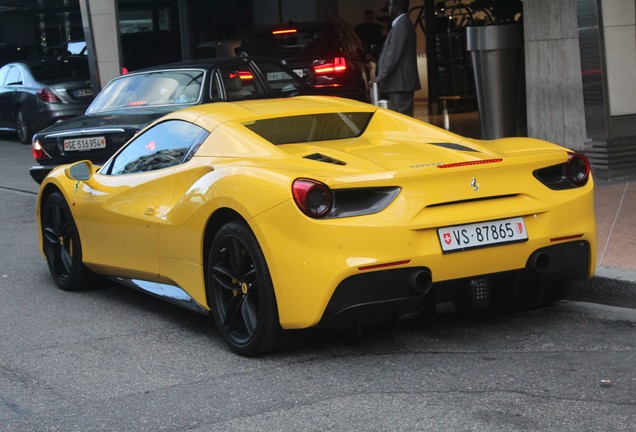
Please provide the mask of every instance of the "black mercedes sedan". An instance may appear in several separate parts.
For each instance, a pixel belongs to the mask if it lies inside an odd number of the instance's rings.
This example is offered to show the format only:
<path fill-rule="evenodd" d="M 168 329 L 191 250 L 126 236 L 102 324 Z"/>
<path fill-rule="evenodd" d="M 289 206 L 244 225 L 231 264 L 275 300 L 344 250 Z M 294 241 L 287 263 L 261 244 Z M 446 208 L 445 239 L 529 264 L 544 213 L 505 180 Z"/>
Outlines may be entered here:
<path fill-rule="evenodd" d="M 127 141 L 152 121 L 172 111 L 194 105 L 212 102 L 267 98 L 289 97 L 304 94 L 324 94 L 326 90 L 308 85 L 293 72 L 270 58 L 228 57 L 187 61 L 149 68 L 120 76 L 110 81 L 96 97 L 83 116 L 47 128 L 34 135 L 32 145 L 36 164 L 30 170 L 31 177 L 39 184 L 55 166 L 88 159 L 95 164 L 102 164 Z M 330 95 L 347 97 L 349 89 L 341 87 Z"/>
<path fill-rule="evenodd" d="M 15 132 L 23 144 L 30 144 L 34 133 L 52 124 L 83 114 L 93 99 L 87 58 L 83 57 L 68 57 L 61 59 L 29 60 L 7 64 L 0 69 L 0 131 Z"/>

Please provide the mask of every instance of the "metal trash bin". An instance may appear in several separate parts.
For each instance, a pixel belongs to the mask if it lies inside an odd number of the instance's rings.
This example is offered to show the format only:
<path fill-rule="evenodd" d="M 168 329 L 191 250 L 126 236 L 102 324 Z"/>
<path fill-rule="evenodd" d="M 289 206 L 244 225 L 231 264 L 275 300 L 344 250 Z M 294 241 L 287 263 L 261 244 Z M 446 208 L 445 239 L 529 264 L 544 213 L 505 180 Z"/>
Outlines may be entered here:
<path fill-rule="evenodd" d="M 471 52 L 482 135 L 483 139 L 494 139 L 505 137 L 516 136 L 519 107 L 520 86 L 522 82 L 521 77 L 523 72 L 523 25 L 518 23 L 486 26 L 467 26 L 467 50 Z"/>

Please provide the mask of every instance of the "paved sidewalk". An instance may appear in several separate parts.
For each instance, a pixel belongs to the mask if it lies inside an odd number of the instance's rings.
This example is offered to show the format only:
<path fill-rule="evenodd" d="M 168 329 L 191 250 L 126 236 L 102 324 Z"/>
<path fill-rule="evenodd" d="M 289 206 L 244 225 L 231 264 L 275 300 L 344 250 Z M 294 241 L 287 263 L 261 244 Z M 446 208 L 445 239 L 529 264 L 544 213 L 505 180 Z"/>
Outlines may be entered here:
<path fill-rule="evenodd" d="M 595 302 L 618 306 L 636 308 L 636 178 L 608 183 L 600 182 L 595 182 L 595 208 L 597 228 L 597 266 L 595 279 L 575 285 L 570 295 L 570 299 Z"/>
<path fill-rule="evenodd" d="M 597 265 L 603 269 L 619 269 L 636 274 L 636 178 L 629 180 L 609 183 L 595 182 L 595 209 L 597 220 Z"/>

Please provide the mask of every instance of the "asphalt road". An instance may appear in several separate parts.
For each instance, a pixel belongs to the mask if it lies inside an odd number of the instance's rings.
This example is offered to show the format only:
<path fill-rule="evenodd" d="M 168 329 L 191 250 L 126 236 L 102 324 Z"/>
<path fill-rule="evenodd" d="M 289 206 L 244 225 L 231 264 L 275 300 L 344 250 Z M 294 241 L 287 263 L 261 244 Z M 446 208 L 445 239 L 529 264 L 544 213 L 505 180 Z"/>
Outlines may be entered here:
<path fill-rule="evenodd" d="M 291 352 L 258 359 L 244 359 L 229 352 L 207 318 L 109 282 L 77 294 L 57 290 L 38 250 L 34 210 L 36 184 L 29 179 L 30 149 L 14 141 L 0 141 L 0 431 L 433 431 L 633 431 L 636 418 L 636 310 L 568 300 L 542 310 L 500 315 L 480 315 L 449 311 L 442 313 L 436 326 L 424 329 L 409 325 L 368 329 L 359 341 L 341 332 L 314 332 L 303 347 Z"/>

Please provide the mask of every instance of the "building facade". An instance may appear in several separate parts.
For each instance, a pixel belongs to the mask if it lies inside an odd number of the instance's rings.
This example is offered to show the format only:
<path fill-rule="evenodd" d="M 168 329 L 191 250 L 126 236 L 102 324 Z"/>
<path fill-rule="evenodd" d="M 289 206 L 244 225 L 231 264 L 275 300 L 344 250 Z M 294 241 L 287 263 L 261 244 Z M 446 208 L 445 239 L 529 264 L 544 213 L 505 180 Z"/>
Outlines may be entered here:
<path fill-rule="evenodd" d="M 526 0 L 523 5 L 527 130 L 528 136 L 555 142 L 586 153 L 590 159 L 597 179 L 610 180 L 636 175 L 636 78 L 636 1 L 630 0 Z M 379 13 L 386 4 L 384 0 L 40 0 L 0 0 L 0 43 L 23 43 L 49 48 L 70 40 L 85 39 L 93 74 L 94 87 L 98 88 L 122 72 L 127 52 L 121 47 L 125 34 L 155 32 L 178 35 L 176 45 L 170 51 L 178 51 L 179 58 L 191 58 L 196 46 L 207 41 L 238 39 L 253 25 L 315 19 L 343 18 L 353 24 L 360 22 L 365 8 Z M 427 86 L 424 32 L 418 31 L 419 65 L 423 88 Z M 411 7 L 420 6 L 430 0 L 411 0 Z M 415 96 L 425 98 L 429 94 L 424 91 Z"/>

